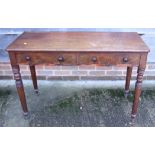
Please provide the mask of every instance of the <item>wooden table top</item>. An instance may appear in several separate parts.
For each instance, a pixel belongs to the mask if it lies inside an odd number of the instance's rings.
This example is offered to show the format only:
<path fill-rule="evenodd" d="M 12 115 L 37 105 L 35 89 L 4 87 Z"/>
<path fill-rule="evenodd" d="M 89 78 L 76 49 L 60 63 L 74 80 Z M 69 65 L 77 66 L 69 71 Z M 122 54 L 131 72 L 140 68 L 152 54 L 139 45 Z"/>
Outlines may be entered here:
<path fill-rule="evenodd" d="M 43 51 L 52 51 L 64 51 L 68 52 L 73 51 L 84 52 L 89 51 L 89 52 L 93 51 L 104 52 L 149 52 L 149 49 L 138 34 L 139 33 L 133 32 L 25 32 L 19 36 L 12 44 L 8 46 L 6 50 L 9 51 L 21 51 L 19 52 L 26 51 Z"/>

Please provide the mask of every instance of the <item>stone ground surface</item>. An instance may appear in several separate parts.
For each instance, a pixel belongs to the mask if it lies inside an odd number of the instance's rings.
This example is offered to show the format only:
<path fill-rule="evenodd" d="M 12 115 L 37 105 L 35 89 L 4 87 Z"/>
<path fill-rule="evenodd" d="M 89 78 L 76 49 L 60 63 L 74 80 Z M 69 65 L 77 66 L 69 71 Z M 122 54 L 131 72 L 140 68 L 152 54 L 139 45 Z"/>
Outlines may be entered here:
<path fill-rule="evenodd" d="M 11 127 L 17 126 L 18 127 L 34 127 L 39 126 L 43 127 L 47 126 L 54 127 L 116 127 L 124 127 L 129 126 L 131 108 L 132 106 L 134 81 L 132 82 L 131 87 L 131 93 L 127 99 L 124 98 L 123 89 L 124 82 L 122 81 L 113 82 L 103 81 L 77 81 L 72 82 L 62 81 L 61 82 L 57 81 L 53 82 L 43 81 L 39 81 L 39 85 L 40 95 L 38 96 L 34 94 L 32 86 L 30 81 L 24 81 L 26 96 L 30 114 L 28 119 L 23 117 L 21 109 L 13 80 L 8 81 L 4 81 L 0 80 L 0 126 Z M 136 122 L 135 121 L 135 126 L 155 126 L 155 83 L 151 81 L 144 81 L 142 95 Z"/>

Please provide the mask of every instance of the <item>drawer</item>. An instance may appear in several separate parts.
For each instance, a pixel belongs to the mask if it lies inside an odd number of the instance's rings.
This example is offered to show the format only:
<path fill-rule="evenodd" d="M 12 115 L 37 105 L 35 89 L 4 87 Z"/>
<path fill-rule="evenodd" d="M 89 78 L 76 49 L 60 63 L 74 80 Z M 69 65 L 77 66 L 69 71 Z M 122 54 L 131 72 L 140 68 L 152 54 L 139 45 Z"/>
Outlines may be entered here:
<path fill-rule="evenodd" d="M 132 54 L 117 53 L 119 54 L 111 53 L 98 53 L 92 54 L 94 53 L 88 54 L 84 53 L 79 55 L 79 63 L 80 65 L 85 64 L 92 65 L 90 64 L 95 64 L 109 66 L 114 65 L 123 64 L 138 65 L 139 63 L 140 58 L 140 54 L 130 53 Z"/>
<path fill-rule="evenodd" d="M 70 53 L 26 53 L 28 54 L 17 53 L 16 56 L 17 62 L 19 63 L 35 65 L 38 64 L 48 63 L 56 65 L 76 65 L 77 63 L 77 58 L 76 54 Z"/>

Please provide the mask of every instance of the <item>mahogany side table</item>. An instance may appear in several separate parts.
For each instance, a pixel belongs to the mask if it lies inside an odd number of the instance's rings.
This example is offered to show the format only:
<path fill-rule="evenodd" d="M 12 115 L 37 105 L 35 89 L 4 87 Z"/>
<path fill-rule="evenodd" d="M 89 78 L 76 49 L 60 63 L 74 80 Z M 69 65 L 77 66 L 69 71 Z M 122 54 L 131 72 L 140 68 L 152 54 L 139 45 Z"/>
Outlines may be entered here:
<path fill-rule="evenodd" d="M 29 65 L 31 73 L 34 88 L 37 94 L 38 93 L 37 78 L 36 76 L 35 65 L 46 63 L 56 65 L 83 65 L 81 64 L 89 65 L 93 64 L 97 65 L 106 66 L 114 65 L 123 64 L 127 67 L 127 71 L 125 89 L 125 95 L 127 96 L 129 92 L 130 81 L 132 73 L 132 69 L 134 66 L 138 67 L 137 73 L 137 77 L 135 86 L 134 99 L 132 109 L 131 118 L 135 119 L 138 107 L 139 99 L 141 92 L 142 82 L 147 60 L 147 57 L 149 50 L 138 34 L 134 32 L 25 32 L 17 38 L 13 43 L 8 46 L 6 50 L 8 51 L 14 76 L 16 83 L 17 90 L 23 111 L 25 116 L 28 114 L 28 110 L 25 95 L 24 89 L 20 72 L 19 64 L 25 64 Z"/>

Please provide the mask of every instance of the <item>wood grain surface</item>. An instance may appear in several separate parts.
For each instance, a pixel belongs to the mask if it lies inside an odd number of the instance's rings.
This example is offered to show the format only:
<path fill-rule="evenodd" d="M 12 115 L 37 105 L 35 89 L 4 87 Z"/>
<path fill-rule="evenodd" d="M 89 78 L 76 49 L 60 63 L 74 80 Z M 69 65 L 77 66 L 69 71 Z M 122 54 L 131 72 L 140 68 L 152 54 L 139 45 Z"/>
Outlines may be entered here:
<path fill-rule="evenodd" d="M 107 52 L 138 52 L 149 52 L 148 48 L 138 34 L 139 33 L 131 32 L 25 32 L 17 38 L 12 44 L 8 46 L 7 51 L 51 51 L 49 52 L 56 51 L 68 51 L 66 52 L 75 51 L 88 52 L 92 51 Z"/>

